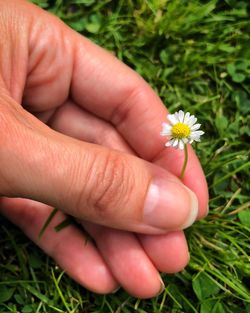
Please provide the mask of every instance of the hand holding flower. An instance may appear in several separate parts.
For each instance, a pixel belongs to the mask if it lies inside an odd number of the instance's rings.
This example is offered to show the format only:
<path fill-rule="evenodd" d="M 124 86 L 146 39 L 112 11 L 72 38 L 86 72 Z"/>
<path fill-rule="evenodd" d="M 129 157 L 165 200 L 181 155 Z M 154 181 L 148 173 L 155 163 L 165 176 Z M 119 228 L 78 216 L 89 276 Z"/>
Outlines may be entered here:
<path fill-rule="evenodd" d="M 159 134 L 159 126 L 166 113 L 166 109 L 159 98 L 141 77 L 109 53 L 70 29 L 59 20 L 28 2 L 13 0 L 0 0 L 0 56 L 0 104 L 1 142 L 0 159 L 1 163 L 0 174 L 0 212 L 18 226 L 49 255 L 75 280 L 90 290 L 101 293 L 111 292 L 120 285 L 135 297 L 150 297 L 160 292 L 163 287 L 158 271 L 173 273 L 182 269 L 188 261 L 188 248 L 182 228 L 190 217 L 192 210 L 192 198 L 199 209 L 198 218 L 203 217 L 206 213 L 208 195 L 205 178 L 194 152 L 190 148 L 188 167 L 183 181 L 189 190 L 175 177 L 180 167 L 171 161 L 176 159 L 176 149 L 163 149 L 163 141 Z M 147 193 L 153 180 L 159 178 L 162 183 L 159 193 L 155 193 L 162 215 L 153 214 L 154 222 L 157 218 L 162 227 L 152 227 L 150 217 L 145 223 L 143 209 Z M 53 227 L 65 218 L 66 213 L 82 220 L 81 229 L 71 225 L 57 234 Z M 39 242 L 38 234 L 43 224 L 53 207 L 61 209 Z M 94 239 L 95 245 L 90 241 L 86 244 L 85 231 Z M 193 173 L 198 181 L 192 180 Z M 136 236 L 133 231 L 142 233 Z"/>

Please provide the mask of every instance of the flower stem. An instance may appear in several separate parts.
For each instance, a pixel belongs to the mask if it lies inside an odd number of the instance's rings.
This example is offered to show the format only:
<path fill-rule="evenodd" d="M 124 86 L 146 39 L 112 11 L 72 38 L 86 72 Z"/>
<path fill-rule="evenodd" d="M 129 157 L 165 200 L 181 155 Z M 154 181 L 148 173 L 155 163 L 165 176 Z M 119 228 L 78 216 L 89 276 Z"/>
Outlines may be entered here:
<path fill-rule="evenodd" d="M 187 144 L 185 144 L 184 149 L 185 156 L 182 168 L 181 173 L 179 177 L 181 179 L 183 179 L 185 171 L 187 165 L 188 157 L 188 151 Z"/>

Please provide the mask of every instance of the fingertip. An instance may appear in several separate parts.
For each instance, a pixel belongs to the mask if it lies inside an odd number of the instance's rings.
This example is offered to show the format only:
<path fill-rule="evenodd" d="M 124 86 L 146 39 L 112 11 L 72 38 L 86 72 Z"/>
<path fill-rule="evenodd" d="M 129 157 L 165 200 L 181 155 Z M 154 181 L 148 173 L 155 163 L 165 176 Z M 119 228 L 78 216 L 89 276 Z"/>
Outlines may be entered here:
<path fill-rule="evenodd" d="M 190 257 L 186 240 L 183 231 L 174 231 L 164 235 L 151 236 L 147 235 L 139 235 L 140 241 L 144 249 L 157 269 L 162 272 L 169 273 L 169 274 L 178 272 L 184 269 L 187 264 L 188 264 Z"/>
<path fill-rule="evenodd" d="M 119 283 L 127 292 L 135 297 L 143 299 L 154 297 L 162 291 L 163 287 L 163 283 L 157 270 L 151 262 L 134 235 L 127 232 L 108 228 L 84 222 L 83 224 L 94 239 L 103 257 L 115 278 Z"/>
<path fill-rule="evenodd" d="M 88 283 L 86 280 L 86 270 L 83 270 L 81 274 L 81 272 L 76 273 L 76 277 L 73 277 L 72 273 L 68 273 L 72 278 L 82 286 L 95 293 L 103 295 L 106 294 L 115 293 L 120 287 L 110 272 L 107 268 L 106 266 L 93 266 L 93 268 L 91 274 L 91 281 Z"/>
<path fill-rule="evenodd" d="M 196 194 L 198 200 L 199 208 L 197 219 L 198 220 L 205 217 L 208 212 L 208 198 L 209 200 L 208 188 L 205 176 L 202 168 L 197 156 L 190 145 L 188 148 L 188 161 L 187 166 L 182 182 L 184 184 L 191 190 Z M 158 155 L 154 162 L 156 164 L 164 168 L 170 172 L 177 177 L 179 177 L 182 166 L 183 165 L 184 155 L 183 151 L 177 150 L 173 148 L 166 148 Z"/>
<path fill-rule="evenodd" d="M 147 192 L 147 195 L 145 199 L 143 221 L 146 224 L 167 231 L 188 228 L 195 220 L 198 213 L 198 201 L 196 195 L 188 188 L 169 172 L 165 171 L 159 167 L 155 166 L 151 168 L 153 178 Z"/>

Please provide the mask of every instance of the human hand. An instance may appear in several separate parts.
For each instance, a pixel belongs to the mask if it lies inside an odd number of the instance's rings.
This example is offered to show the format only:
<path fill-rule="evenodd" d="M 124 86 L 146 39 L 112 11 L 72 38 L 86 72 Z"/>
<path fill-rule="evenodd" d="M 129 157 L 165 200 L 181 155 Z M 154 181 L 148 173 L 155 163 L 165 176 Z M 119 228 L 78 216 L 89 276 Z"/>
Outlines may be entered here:
<path fill-rule="evenodd" d="M 133 295 L 139 297 L 149 297 L 158 293 L 162 287 L 158 271 L 175 272 L 183 268 L 188 260 L 188 249 L 182 229 L 193 221 L 196 214 L 196 199 L 177 178 L 183 161 L 183 154 L 173 149 L 164 149 L 164 139 L 159 136 L 161 125 L 166 115 L 166 110 L 160 100 L 142 78 L 107 52 L 73 31 L 53 16 L 24 1 L 0 1 L 0 97 L 1 150 L 0 191 L 2 196 L 0 212 L 16 224 L 78 282 L 93 291 L 103 293 L 110 292 L 120 285 Z M 207 191 L 205 179 L 196 156 L 190 146 L 188 166 L 183 181 L 197 196 L 199 204 L 199 218 L 205 216 L 207 209 Z M 56 207 L 82 221 L 83 228 L 95 239 L 97 248 L 89 241 L 84 246 L 84 233 L 74 226 L 70 226 L 58 233 L 53 232 L 53 226 L 66 217 L 61 211 L 49 226 L 42 239 L 38 242 L 38 234 L 52 207 Z M 157 204 L 156 188 L 151 189 L 152 183 L 159 186 L 161 198 Z M 150 190 L 151 199 L 146 207 L 149 213 L 142 213 Z M 135 236 L 132 232 L 142 233 Z"/>

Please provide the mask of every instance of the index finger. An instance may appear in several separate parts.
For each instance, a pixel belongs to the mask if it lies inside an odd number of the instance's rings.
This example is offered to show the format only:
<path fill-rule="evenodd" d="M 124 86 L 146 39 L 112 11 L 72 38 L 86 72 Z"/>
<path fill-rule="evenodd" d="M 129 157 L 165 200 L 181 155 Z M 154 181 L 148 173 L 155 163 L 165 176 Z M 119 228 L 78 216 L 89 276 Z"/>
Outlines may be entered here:
<path fill-rule="evenodd" d="M 161 124 L 167 113 L 166 109 L 159 98 L 150 87 L 138 74 L 116 58 L 110 53 L 91 42 L 87 39 L 76 34 L 78 40 L 76 41 L 74 66 L 71 85 L 71 95 L 76 103 L 101 118 L 111 123 L 137 153 L 145 159 L 152 160 L 164 146 L 162 139 L 159 135 Z"/>
<path fill-rule="evenodd" d="M 155 162 L 171 172 L 178 176 L 181 169 L 184 157 L 183 152 L 172 148 L 164 148 L 165 140 L 160 136 L 161 124 L 166 119 L 167 111 L 160 99 L 151 88 L 137 73 L 121 62 L 110 53 L 99 47 L 85 38 L 77 34 L 73 33 L 75 38 L 75 56 L 71 87 L 71 95 L 75 102 L 80 106 L 99 117 L 111 123 L 139 156 L 151 162 Z M 199 218 L 207 215 L 208 194 L 206 180 L 199 162 L 193 150 L 189 146 L 189 161 L 183 181 L 189 188 L 195 192 L 199 200 Z"/>

